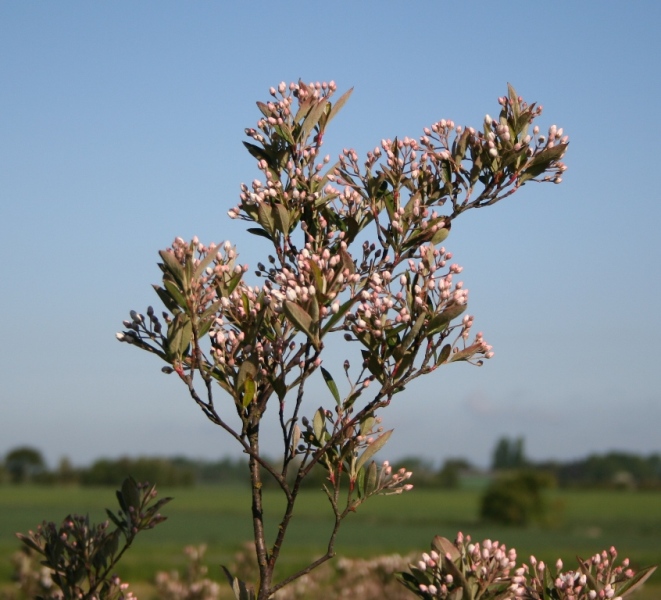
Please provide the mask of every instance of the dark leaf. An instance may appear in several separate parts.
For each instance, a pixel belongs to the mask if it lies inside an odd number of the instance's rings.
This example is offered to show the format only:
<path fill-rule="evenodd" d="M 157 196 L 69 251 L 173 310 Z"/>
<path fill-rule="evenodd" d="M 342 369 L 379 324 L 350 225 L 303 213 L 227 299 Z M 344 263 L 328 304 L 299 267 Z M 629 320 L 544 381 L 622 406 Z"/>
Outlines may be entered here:
<path fill-rule="evenodd" d="M 330 373 L 323 367 L 320 367 L 323 377 L 327 385 L 338 405 L 342 404 L 338 388 Z"/>
<path fill-rule="evenodd" d="M 259 236 L 264 237 L 269 240 L 272 241 L 272 237 L 268 232 L 261 228 L 248 228 L 247 231 L 252 234 L 255 235 Z"/>

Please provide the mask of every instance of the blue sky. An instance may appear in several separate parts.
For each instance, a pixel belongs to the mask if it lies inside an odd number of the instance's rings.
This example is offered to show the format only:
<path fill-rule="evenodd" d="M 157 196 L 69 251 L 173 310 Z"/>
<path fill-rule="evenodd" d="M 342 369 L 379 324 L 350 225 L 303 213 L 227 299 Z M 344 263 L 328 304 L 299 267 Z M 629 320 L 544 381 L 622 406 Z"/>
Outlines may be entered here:
<path fill-rule="evenodd" d="M 658 365 L 661 213 L 658 182 L 661 127 L 659 72 L 661 5 L 655 1 L 582 3 L 344 2 L 329 3 L 113 2 L 0 2 L 0 309 L 0 454 L 22 443 L 40 447 L 53 466 L 64 455 L 80 465 L 100 456 L 174 454 L 214 458 L 239 452 L 229 439 L 204 419 L 177 381 L 161 374 L 158 361 L 114 340 L 130 309 L 142 310 L 157 300 L 149 285 L 158 281 L 157 252 L 177 236 L 218 242 L 231 238 L 249 264 L 261 258 L 259 243 L 225 214 L 236 202 L 240 184 L 258 174 L 242 145 L 243 129 L 259 119 L 254 101 L 268 98 L 268 88 L 283 80 L 336 81 L 340 90 L 355 87 L 353 96 L 325 138 L 331 155 L 350 145 L 363 153 L 385 137 L 421 135 L 422 128 L 442 118 L 478 127 L 510 81 L 524 98 L 544 104 L 541 126 L 561 125 L 571 140 L 563 185 L 528 185 L 504 203 L 457 219 L 446 245 L 464 267 L 462 277 L 471 294 L 469 310 L 497 354 L 482 369 L 456 364 L 414 384 L 381 416 L 395 432 L 384 455 L 422 455 L 436 461 L 457 455 L 485 465 L 499 436 L 524 436 L 530 457 L 565 459 L 615 449 L 644 453 L 661 451 L 661 377 Z"/>

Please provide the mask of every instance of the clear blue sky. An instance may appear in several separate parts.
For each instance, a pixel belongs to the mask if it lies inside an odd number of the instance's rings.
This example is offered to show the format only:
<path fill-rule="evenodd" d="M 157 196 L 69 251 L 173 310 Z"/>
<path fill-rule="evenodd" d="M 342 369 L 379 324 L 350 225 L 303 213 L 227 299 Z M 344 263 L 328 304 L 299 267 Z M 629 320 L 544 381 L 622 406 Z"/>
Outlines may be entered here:
<path fill-rule="evenodd" d="M 464 269 L 462 277 L 471 293 L 469 310 L 497 354 L 482 369 L 456 364 L 414 384 L 383 413 L 385 425 L 396 430 L 384 455 L 422 455 L 437 461 L 459 455 L 485 465 L 499 436 L 524 436 L 530 457 L 564 459 L 615 449 L 646 453 L 661 451 L 660 284 L 659 199 L 661 6 L 657 1 L 580 3 L 391 2 L 159 2 L 0 2 L 0 450 L 26 443 L 41 448 L 53 466 L 65 454 L 79 465 L 100 456 L 174 454 L 214 458 L 239 452 L 224 434 L 205 421 L 176 380 L 161 374 L 158 360 L 114 340 L 128 312 L 157 302 L 149 284 L 158 282 L 157 252 L 177 236 L 236 242 L 244 260 L 255 265 L 260 245 L 225 214 L 236 203 L 240 183 L 257 175 L 242 145 L 243 129 L 259 118 L 254 103 L 282 80 L 336 80 L 341 91 L 354 85 L 355 93 L 327 136 L 329 153 L 350 145 L 364 152 L 384 137 L 419 136 L 423 127 L 443 117 L 478 126 L 511 82 L 526 99 L 545 105 L 540 124 L 562 126 L 571 139 L 563 185 L 530 185 L 501 205 L 467 214 L 456 222 L 446 243 Z"/>

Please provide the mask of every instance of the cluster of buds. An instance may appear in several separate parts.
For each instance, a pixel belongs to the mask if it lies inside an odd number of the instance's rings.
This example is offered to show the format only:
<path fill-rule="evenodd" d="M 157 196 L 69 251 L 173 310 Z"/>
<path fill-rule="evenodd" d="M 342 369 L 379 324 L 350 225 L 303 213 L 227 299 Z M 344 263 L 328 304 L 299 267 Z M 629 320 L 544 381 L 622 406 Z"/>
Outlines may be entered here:
<path fill-rule="evenodd" d="M 615 548 L 597 554 L 585 561 L 579 559 L 579 570 L 563 571 L 563 563 L 560 559 L 556 562 L 554 574 L 544 562 L 531 557 L 529 563 L 516 568 L 516 553 L 514 549 L 507 550 L 504 545 L 487 540 L 481 543 L 471 543 L 470 538 L 459 533 L 454 543 L 438 536 L 433 540 L 431 553 L 424 553 L 418 562 L 409 566 L 410 572 L 399 573 L 399 581 L 420 598 L 453 600 L 620 600 L 640 587 L 657 567 L 652 567 L 634 573 L 627 558 L 617 567 L 613 563 L 617 555 Z"/>
<path fill-rule="evenodd" d="M 437 535 L 432 542 L 431 552 L 423 554 L 418 562 L 410 565 L 410 573 L 399 573 L 400 581 L 419 597 L 428 600 L 437 599 L 450 600 L 467 599 L 471 600 L 505 598 L 502 594 L 508 587 L 510 580 L 509 575 L 516 563 L 516 551 L 496 541 L 485 540 L 481 543 L 472 543 L 470 536 L 464 536 L 460 531 L 454 543 Z"/>
<path fill-rule="evenodd" d="M 377 484 L 377 489 L 384 495 L 400 494 L 405 491 L 409 491 L 413 489 L 413 485 L 405 482 L 411 478 L 412 472 L 407 470 L 403 467 L 394 472 L 388 461 L 384 461 L 381 466 Z"/>
<path fill-rule="evenodd" d="M 538 561 L 534 556 L 530 557 L 529 564 L 525 564 L 516 570 L 510 588 L 514 598 L 528 598 L 535 600 L 546 598 L 557 600 L 620 600 L 640 587 L 653 572 L 655 567 L 641 570 L 637 574 L 629 567 L 630 559 L 625 559 L 618 565 L 614 564 L 618 553 L 612 546 L 608 551 L 603 551 L 586 560 L 579 559 L 579 568 L 575 570 L 563 571 L 563 561 L 557 560 L 554 571 L 542 561 Z"/>
<path fill-rule="evenodd" d="M 91 523 L 88 516 L 68 515 L 59 526 L 53 522 L 45 522 L 34 531 L 16 535 L 29 549 L 42 557 L 42 564 L 50 570 L 52 583 L 61 590 L 64 598 L 92 598 L 114 600 L 135 600 L 127 585 L 123 583 L 112 572 L 114 566 L 139 532 L 152 528 L 166 519 L 158 512 L 161 506 L 171 499 L 165 498 L 154 502 L 156 495 L 155 487 L 145 483 L 139 484 L 128 478 L 117 493 L 120 509 L 117 514 L 107 510 L 109 520 L 96 525 Z M 124 546 L 120 545 L 120 537 L 124 537 Z M 116 526 L 110 529 L 110 520 Z"/>

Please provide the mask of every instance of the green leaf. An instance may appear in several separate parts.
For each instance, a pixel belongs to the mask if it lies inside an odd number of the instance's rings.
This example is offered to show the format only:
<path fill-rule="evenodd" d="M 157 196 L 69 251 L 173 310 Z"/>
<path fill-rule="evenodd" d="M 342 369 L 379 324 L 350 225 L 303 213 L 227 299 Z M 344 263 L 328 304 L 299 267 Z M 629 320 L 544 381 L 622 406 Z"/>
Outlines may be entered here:
<path fill-rule="evenodd" d="M 449 539 L 436 535 L 432 541 L 432 548 L 441 556 L 445 557 L 449 555 L 451 561 L 455 561 L 461 557 L 461 552 Z"/>
<path fill-rule="evenodd" d="M 451 352 L 451 344 L 447 344 L 443 346 L 443 347 L 436 362 L 437 367 L 438 366 L 446 362 Z"/>
<path fill-rule="evenodd" d="M 658 566 L 652 566 L 643 569 L 635 574 L 633 578 L 625 582 L 621 587 L 617 588 L 616 593 L 621 596 L 628 594 L 642 586 L 647 580 L 656 570 Z"/>
<path fill-rule="evenodd" d="M 328 100 L 321 100 L 313 106 L 306 116 L 301 128 L 301 132 L 299 138 L 299 142 L 304 142 L 308 137 L 313 128 L 319 123 L 319 120 L 324 113 Z"/>
<path fill-rule="evenodd" d="M 333 119 L 342 108 L 351 95 L 354 88 L 352 87 L 343 94 L 332 106 L 326 122 L 326 126 Z"/>
<path fill-rule="evenodd" d="M 365 468 L 358 470 L 356 477 L 356 481 L 358 493 L 359 498 L 366 498 L 365 489 Z"/>
<path fill-rule="evenodd" d="M 278 135 L 288 143 L 294 146 L 295 142 L 289 127 L 279 125 L 275 125 L 274 128 Z"/>
<path fill-rule="evenodd" d="M 320 268 L 315 261 L 309 261 L 308 264 L 314 278 L 314 283 L 316 290 L 322 294 L 322 295 L 326 293 L 327 286 L 327 282 Z"/>
<path fill-rule="evenodd" d="M 169 295 L 170 298 L 175 302 L 177 306 L 185 310 L 187 307 L 187 303 L 185 297 L 175 282 L 168 280 L 164 280 L 164 284 L 165 290 Z M 161 296 L 160 292 L 158 296 Z"/>
<path fill-rule="evenodd" d="M 200 262 L 196 268 L 193 277 L 196 279 L 202 275 L 204 271 L 216 258 L 221 247 L 217 247 L 213 250 L 209 250 L 204 258 Z"/>
<path fill-rule="evenodd" d="M 185 290 L 187 289 L 184 273 L 184 269 L 180 262 L 176 258 L 172 252 L 162 250 L 158 252 L 164 262 L 162 264 L 165 271 L 170 274 L 179 285 L 179 287 Z"/>
<path fill-rule="evenodd" d="M 178 359 L 185 353 L 192 339 L 192 326 L 189 317 L 183 313 L 177 313 L 168 327 L 168 331 L 167 340 L 165 346 L 166 353 L 171 360 Z"/>
<path fill-rule="evenodd" d="M 561 158 L 566 151 L 568 144 L 559 144 L 554 147 L 543 150 L 529 161 L 519 177 L 519 183 L 521 184 L 542 174 L 550 167 L 551 163 Z"/>
<path fill-rule="evenodd" d="M 342 404 L 338 388 L 331 375 L 324 367 L 320 367 L 323 377 L 327 385 L 338 405 Z"/>
<path fill-rule="evenodd" d="M 286 236 L 289 234 L 290 224 L 290 219 L 289 212 L 285 206 L 279 203 L 275 205 L 275 210 L 273 213 L 275 220 L 276 227 L 280 231 Z"/>
<path fill-rule="evenodd" d="M 258 205 L 258 222 L 268 233 L 272 235 L 274 231 L 274 227 L 275 221 L 273 214 L 273 208 L 269 205 L 260 202 Z"/>
<path fill-rule="evenodd" d="M 468 142 L 470 136 L 470 132 L 466 128 L 455 142 L 453 150 L 453 156 L 454 160 L 458 165 L 464 159 Z"/>
<path fill-rule="evenodd" d="M 297 304 L 286 299 L 283 303 L 283 311 L 288 319 L 301 331 L 305 333 L 316 348 L 319 344 L 319 340 L 312 330 L 314 324 L 312 318 L 304 309 Z"/>
<path fill-rule="evenodd" d="M 401 351 L 396 351 L 392 354 L 398 359 L 402 357 L 411 344 L 412 344 L 422 328 L 427 317 L 426 313 L 421 313 L 417 318 L 410 330 L 406 336 L 403 340 L 400 347 Z"/>
<path fill-rule="evenodd" d="M 375 416 L 368 416 L 361 421 L 359 431 L 360 429 L 360 434 L 364 436 L 368 435 L 372 431 L 373 427 L 376 422 Z"/>
<path fill-rule="evenodd" d="M 251 155 L 258 160 L 264 160 L 270 165 L 273 163 L 271 155 L 262 148 L 254 144 L 244 141 L 243 143 Z"/>
<path fill-rule="evenodd" d="M 261 228 L 248 228 L 247 231 L 252 234 L 255 235 L 259 236 L 264 237 L 269 240 L 272 241 L 272 237 L 268 232 Z"/>
<path fill-rule="evenodd" d="M 358 459 L 356 463 L 356 469 L 359 469 L 381 449 L 387 442 L 393 430 L 388 430 L 375 439 L 365 450 Z"/>
<path fill-rule="evenodd" d="M 225 566 L 221 565 L 235 596 L 235 600 L 255 600 L 256 597 L 254 591 L 247 586 L 244 582 L 235 577 L 234 578 Z"/>
<path fill-rule="evenodd" d="M 259 109 L 266 118 L 270 117 L 271 115 L 272 117 L 271 112 L 266 104 L 260 101 L 257 101 L 256 104 Z"/>
<path fill-rule="evenodd" d="M 245 380 L 243 388 L 244 388 L 244 393 L 242 401 L 243 407 L 247 408 L 254 398 L 256 389 L 256 385 L 254 380 L 249 374 Z"/>
<path fill-rule="evenodd" d="M 508 82 L 508 94 L 513 110 L 514 119 L 518 119 L 520 112 L 520 105 L 518 100 L 518 96 L 513 86 Z"/>
<path fill-rule="evenodd" d="M 377 354 L 368 350 L 360 350 L 367 367 L 371 374 L 375 376 L 380 383 L 384 382 L 383 362 Z M 367 341 L 364 336 L 359 340 L 369 347 L 369 344 L 365 342 Z"/>
<path fill-rule="evenodd" d="M 443 242 L 448 236 L 450 232 L 450 227 L 443 227 L 438 229 L 431 239 L 431 242 L 433 245 L 437 245 Z"/>
<path fill-rule="evenodd" d="M 33 550 L 40 554 L 44 555 L 44 549 L 31 539 L 30 537 L 20 533 L 16 533 L 16 537 L 23 543 Z"/>
<path fill-rule="evenodd" d="M 372 461 L 368 467 L 365 479 L 365 496 L 367 497 L 371 495 L 376 491 L 377 483 L 377 479 L 378 475 L 376 462 Z"/>
<path fill-rule="evenodd" d="M 175 312 L 179 310 L 180 306 L 177 302 L 172 296 L 166 289 L 162 288 L 155 284 L 153 284 L 153 288 L 167 309 L 171 312 Z M 173 282 L 172 285 L 176 285 Z"/>
<path fill-rule="evenodd" d="M 123 529 L 125 525 L 125 522 L 123 521 L 118 517 L 111 511 L 109 509 L 105 509 L 105 511 L 110 520 L 115 524 L 118 528 Z"/>
<path fill-rule="evenodd" d="M 295 424 L 292 431 L 291 450 L 290 448 L 292 454 L 295 454 L 297 448 L 301 438 L 301 430 L 299 426 Z"/>
<path fill-rule="evenodd" d="M 341 305 L 338 312 L 331 316 L 321 331 L 324 335 L 344 317 L 356 300 L 357 299 L 351 298 Z"/>
<path fill-rule="evenodd" d="M 446 329 L 449 324 L 466 310 L 467 304 L 452 303 L 448 306 L 442 312 L 435 315 L 429 322 L 427 330 L 427 336 L 432 336 Z"/>
<path fill-rule="evenodd" d="M 254 380 L 257 374 L 258 369 L 256 364 L 251 360 L 244 360 L 241 365 L 237 374 L 235 388 L 237 393 L 240 393 L 244 388 L 244 386 L 247 380 L 250 379 Z"/>
<path fill-rule="evenodd" d="M 313 431 L 316 438 L 320 443 L 323 443 L 322 435 L 325 430 L 325 413 L 323 409 L 319 408 L 315 413 L 313 420 Z"/>
<path fill-rule="evenodd" d="M 120 492 L 126 507 L 126 513 L 132 507 L 137 510 L 140 505 L 140 494 L 136 481 L 131 477 L 127 477 L 122 484 Z"/>

